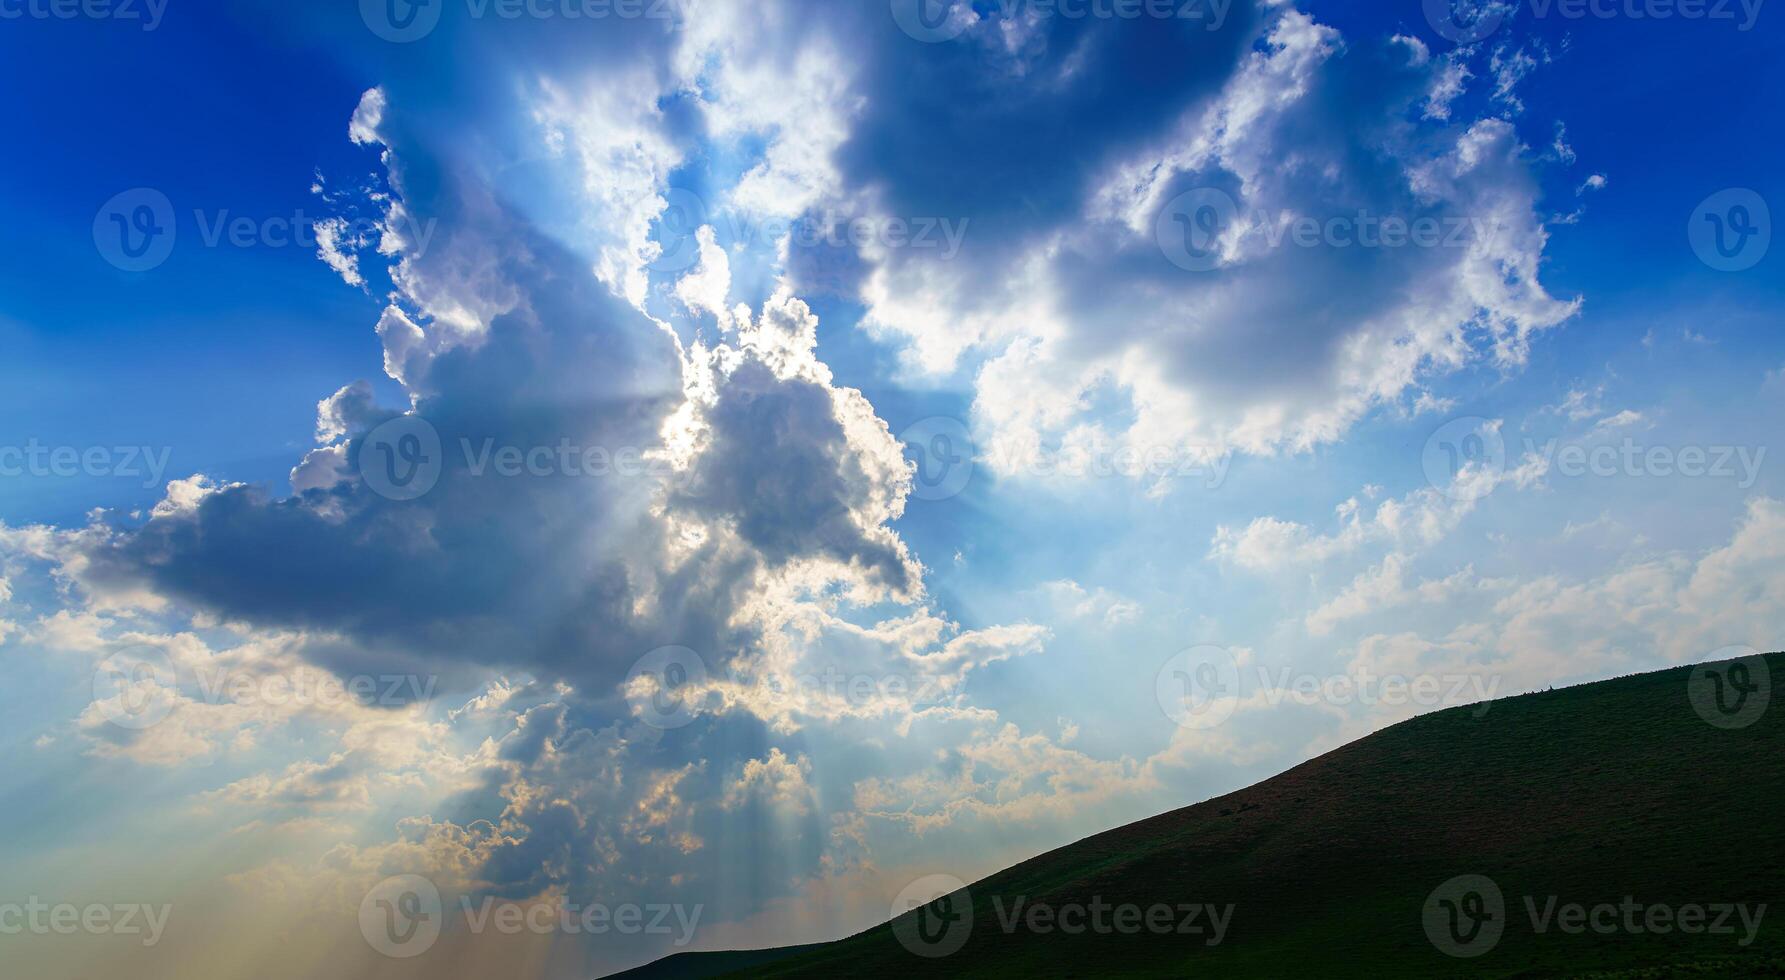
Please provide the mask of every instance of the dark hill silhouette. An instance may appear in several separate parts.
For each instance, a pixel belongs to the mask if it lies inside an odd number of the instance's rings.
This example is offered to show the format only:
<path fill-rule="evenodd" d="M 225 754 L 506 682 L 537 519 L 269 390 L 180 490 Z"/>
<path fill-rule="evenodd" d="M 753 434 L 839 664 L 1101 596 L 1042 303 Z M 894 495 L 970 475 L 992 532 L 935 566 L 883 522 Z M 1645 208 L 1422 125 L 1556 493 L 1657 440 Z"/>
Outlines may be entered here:
<path fill-rule="evenodd" d="M 628 978 L 739 976 L 814 977 L 1199 975 L 1224 977 L 1551 976 L 1684 977 L 1785 976 L 1785 695 L 1773 695 L 1764 678 L 1785 680 L 1785 654 L 1771 654 L 1742 674 L 1739 662 L 1655 672 L 1436 712 L 1385 729 L 1244 790 L 1099 834 L 997 873 L 940 902 L 837 942 L 784 950 L 682 954 L 622 975 Z M 1120 934 L 1112 906 L 1170 907 L 1165 933 Z M 1221 940 L 1214 946 L 1206 910 L 1201 934 L 1179 934 L 1179 905 L 1233 906 Z M 1028 909 L 1038 903 L 1087 927 L 1080 934 L 1029 929 Z M 919 957 L 907 945 L 954 938 L 966 932 L 958 951 L 938 958 Z M 1486 877 L 1502 894 L 1498 906 L 1478 879 L 1445 884 L 1465 875 Z M 1104 933 L 1087 928 L 1096 905 L 1104 906 Z M 971 927 L 949 921 L 970 908 Z"/>

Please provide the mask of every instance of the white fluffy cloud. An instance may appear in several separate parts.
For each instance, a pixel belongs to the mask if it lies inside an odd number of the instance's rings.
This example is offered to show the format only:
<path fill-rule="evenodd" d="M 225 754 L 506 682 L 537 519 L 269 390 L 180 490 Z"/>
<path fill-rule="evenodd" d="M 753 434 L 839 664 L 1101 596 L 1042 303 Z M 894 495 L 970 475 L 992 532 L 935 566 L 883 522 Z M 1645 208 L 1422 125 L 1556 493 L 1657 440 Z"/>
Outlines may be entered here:
<path fill-rule="evenodd" d="M 976 376 L 975 418 L 991 461 L 1009 468 L 1085 426 L 1110 426 L 1125 443 L 1219 452 L 1231 447 L 1262 454 L 1335 441 L 1368 411 L 1403 400 L 1434 401 L 1425 387 L 1474 360 L 1516 368 L 1536 335 L 1569 319 L 1579 304 L 1551 297 L 1538 280 L 1547 234 L 1540 213 L 1534 160 L 1511 125 L 1499 118 L 1456 119 L 1450 109 L 1471 77 L 1455 56 L 1433 60 L 1422 45 L 1347 39 L 1292 7 L 1235 8 L 1224 33 L 1259 41 L 1241 49 L 1219 34 L 1184 41 L 1227 72 L 1174 79 L 1146 98 L 1147 124 L 1093 126 L 1073 134 L 1074 153 L 1054 168 L 1012 168 L 962 130 L 975 124 L 1000 133 L 1039 122 L 1043 97 L 1057 107 L 1085 107 L 1096 74 L 1064 71 L 1066 64 L 1149 54 L 1117 24 L 1074 37 L 1032 24 L 1015 44 L 1009 23 L 981 20 L 960 42 L 983 54 L 1009 40 L 1016 55 L 981 60 L 962 88 L 994 94 L 983 107 L 938 106 L 929 117 L 870 111 L 855 141 L 888 151 L 881 171 L 868 161 L 844 180 L 864 210 L 884 215 L 950 214 L 972 221 L 958 258 L 919 249 L 863 248 L 868 267 L 859 287 L 871 327 L 904 343 L 915 370 L 946 373 L 967 364 Z M 1172 209 L 1196 188 L 1234 203 L 1213 269 L 1189 272 L 1169 262 Z M 1383 218 L 1443 229 L 1437 243 L 1373 246 L 1363 241 Z M 970 205 L 934 171 L 951 163 L 957 176 L 977 166 L 998 180 Z M 959 139 L 927 170 L 903 161 L 893 139 Z M 943 53 L 934 57 L 935 85 L 962 73 Z M 1034 82 L 1044 65 L 1064 72 L 1045 93 Z M 1098 412 L 1111 399 L 1128 408 L 1124 424 Z M 1297 244 L 1298 222 L 1319 228 L 1315 242 Z M 1019 218 L 1000 209 L 1025 204 Z M 1133 107 L 1107 108 L 1118 119 Z"/>

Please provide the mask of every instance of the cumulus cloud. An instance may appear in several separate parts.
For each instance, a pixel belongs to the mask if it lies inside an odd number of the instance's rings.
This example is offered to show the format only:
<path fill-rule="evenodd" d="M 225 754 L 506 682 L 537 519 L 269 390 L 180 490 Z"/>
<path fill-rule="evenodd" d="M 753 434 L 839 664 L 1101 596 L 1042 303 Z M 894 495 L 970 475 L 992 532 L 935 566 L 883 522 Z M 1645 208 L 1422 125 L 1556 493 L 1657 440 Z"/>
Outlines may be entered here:
<path fill-rule="evenodd" d="M 314 447 L 291 471 L 292 495 L 195 476 L 177 481 L 144 520 L 100 513 L 84 529 L 4 529 L 7 550 L 50 565 L 75 610 L 36 631 L 49 644 L 57 627 L 101 648 L 127 618 L 152 615 L 284 638 L 259 655 L 208 647 L 190 675 L 124 693 L 166 716 L 145 730 L 113 725 L 107 704 L 92 704 L 74 725 L 95 752 L 165 767 L 251 757 L 270 732 L 298 723 L 331 725 L 320 750 L 223 784 L 199 797 L 203 807 L 273 824 L 368 818 L 404 792 L 439 801 L 438 817 L 404 824 L 397 840 L 354 847 L 339 860 L 354 867 L 401 867 L 513 898 L 566 889 L 587 898 L 650 885 L 665 895 L 711 897 L 723 875 L 738 917 L 832 861 L 826 829 L 839 800 L 822 801 L 797 741 L 802 726 L 852 717 L 895 726 L 926 714 L 974 716 L 963 691 L 975 670 L 1040 651 L 1048 632 L 1030 624 L 964 629 L 929 606 L 921 566 L 891 526 L 903 513 L 913 468 L 863 393 L 839 385 L 817 354 L 818 316 L 788 289 L 728 310 L 722 250 L 679 278 L 676 296 L 719 319 L 718 335 L 687 342 L 639 308 L 624 266 L 644 253 L 595 250 L 595 262 L 551 236 L 468 167 L 416 140 L 401 99 L 374 89 L 354 114 L 354 141 L 380 145 L 391 194 L 378 200 L 389 226 L 400 216 L 438 229 L 430 243 L 395 238 L 384 251 L 394 292 L 376 327 L 386 371 L 403 396 L 388 404 L 369 381 L 350 382 L 317 403 Z M 446 713 L 419 704 L 289 712 L 203 683 L 221 660 L 259 676 L 303 676 L 322 688 L 359 674 L 421 676 L 466 706 Z M 695 649 L 716 683 L 687 730 L 663 732 L 637 720 L 620 688 L 641 655 L 671 643 Z M 736 820 L 774 821 L 785 861 L 740 876 L 706 846 Z M 848 675 L 897 680 L 868 695 L 798 685 L 799 676 L 840 663 L 831 641 L 849 652 Z M 406 496 L 378 477 L 396 458 L 429 474 L 422 493 Z M 424 434 L 417 457 L 383 441 L 389 431 Z M 599 473 L 573 467 L 593 450 L 614 464 Z M 495 469 L 505 451 L 527 464 L 517 473 Z M 653 186 L 663 175 L 645 166 L 636 177 Z"/>
<path fill-rule="evenodd" d="M 1428 486 L 1410 492 L 1402 497 L 1380 501 L 1370 511 L 1366 502 L 1352 496 L 1335 508 L 1339 529 L 1322 534 L 1306 524 L 1269 516 L 1258 517 L 1243 527 L 1219 525 L 1211 545 L 1210 556 L 1222 562 L 1254 572 L 1277 572 L 1314 566 L 1339 556 L 1349 555 L 1370 544 L 1414 548 L 1428 546 L 1446 537 L 1499 487 L 1527 488 L 1537 485 L 1549 469 L 1545 458 L 1530 452 L 1513 467 L 1496 467 L 1473 462 L 1465 465 L 1444 488 Z"/>
<path fill-rule="evenodd" d="M 1519 581 L 1501 580 L 1485 608 L 1459 592 L 1445 598 L 1464 600 L 1451 611 L 1451 629 L 1432 638 L 1408 632 L 1367 634 L 1356 645 L 1351 667 L 1381 674 L 1464 674 L 1491 679 L 1505 693 L 1518 693 L 1556 684 L 1700 661 L 1731 645 L 1767 649 L 1776 646 L 1777 625 L 1785 614 L 1785 563 L 1785 505 L 1765 497 L 1750 500 L 1726 542 L 1699 553 L 1675 552 L 1634 559 L 1598 574 L 1577 577 L 1542 575 Z"/>
<path fill-rule="evenodd" d="M 817 562 L 869 595 L 921 595 L 918 567 L 886 523 L 901 513 L 910 474 L 894 440 L 859 393 L 835 387 L 813 356 L 816 318 L 797 300 L 781 295 L 728 346 L 684 349 L 673 334 L 612 293 L 573 256 L 543 236 L 484 187 L 425 157 L 436 196 L 413 194 L 402 151 L 390 150 L 395 207 L 439 218 L 442 232 L 432 249 L 399 252 L 392 274 L 402 292 L 380 327 L 392 373 L 408 393 L 408 407 L 380 407 L 364 382 L 345 387 L 318 406 L 318 448 L 293 473 L 294 497 L 275 500 L 259 489 L 179 482 L 145 527 L 115 533 L 86 552 L 88 581 L 139 585 L 193 606 L 266 626 L 339 632 L 378 654 L 452 659 L 612 685 L 645 650 L 683 642 L 720 662 L 749 642 L 750 626 L 737 618 L 758 578 L 792 566 Z M 419 500 L 388 500 L 367 483 L 366 438 L 379 424 L 421 419 L 438 440 L 437 484 Z M 569 466 L 593 451 L 639 464 L 635 471 L 589 474 Z M 507 451 L 548 466 L 516 475 L 488 473 L 490 454 Z"/>
<path fill-rule="evenodd" d="M 1307 615 L 1305 622 L 1310 635 L 1326 636 L 1341 622 L 1415 602 L 1438 602 L 1464 589 L 1478 586 L 1473 568 L 1465 568 L 1441 579 L 1430 579 L 1410 585 L 1406 580 L 1406 568 L 1410 560 L 1405 554 L 1390 552 L 1380 564 L 1362 573 L 1336 596 Z"/>
<path fill-rule="evenodd" d="M 387 103 L 387 96 L 382 88 L 375 87 L 364 92 L 352 116 L 349 126 L 349 138 L 354 144 L 366 145 L 380 142 L 379 129 L 382 123 Z"/>
<path fill-rule="evenodd" d="M 739 774 L 726 788 L 722 803 L 726 809 L 736 809 L 753 800 L 764 802 L 772 809 L 784 809 L 803 814 L 811 808 L 812 791 L 808 784 L 811 762 L 803 757 L 790 759 L 778 748 L 773 748 L 767 758 L 748 760 Z"/>
<path fill-rule="evenodd" d="M 863 213 L 884 216 L 948 215 L 969 222 L 960 255 L 869 244 L 860 289 L 870 328 L 905 346 L 913 370 L 945 374 L 967 366 L 976 378 L 975 420 L 994 460 L 1020 461 L 1088 425 L 1110 425 L 1095 407 L 1113 402 L 1127 409 L 1122 439 L 1182 447 L 1273 452 L 1335 441 L 1364 414 L 1476 359 L 1516 368 L 1536 335 L 1569 319 L 1578 304 L 1550 296 L 1537 278 L 1546 240 L 1532 158 L 1509 122 L 1455 117 L 1450 109 L 1471 76 L 1460 52 L 1438 59 L 1411 39 L 1351 41 L 1289 6 L 1236 4 L 1221 29 L 1184 32 L 1156 23 L 977 18 L 954 43 L 896 50 L 901 100 L 868 100 L 840 151 L 840 193 Z M 1234 203 L 1213 268 L 1190 272 L 1171 263 L 1172 208 L 1204 189 Z M 1443 245 L 1364 248 L 1358 230 L 1383 217 L 1443 227 Z M 893 83 L 886 47 L 869 38 L 852 90 L 871 93 Z M 1322 229 L 1345 224 L 1349 239 L 1294 245 L 1288 230 L 1304 218 Z M 1109 91 L 1098 66 L 1119 62 L 1148 83 Z M 1511 82 L 1529 56 L 1503 53 L 1489 71 Z M 855 39 L 855 25 L 840 17 L 833 30 Z M 1041 147 L 1073 146 L 1065 158 Z"/>

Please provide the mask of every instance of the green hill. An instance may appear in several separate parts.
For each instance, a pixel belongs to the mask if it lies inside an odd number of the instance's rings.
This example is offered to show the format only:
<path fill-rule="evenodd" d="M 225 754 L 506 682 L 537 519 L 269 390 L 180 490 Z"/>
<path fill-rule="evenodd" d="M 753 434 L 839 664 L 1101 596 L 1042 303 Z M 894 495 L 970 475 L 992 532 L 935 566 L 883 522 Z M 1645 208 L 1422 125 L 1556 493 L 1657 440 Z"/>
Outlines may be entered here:
<path fill-rule="evenodd" d="M 625 975 L 632 977 L 760 976 L 789 977 L 1196 975 L 1231 977 L 1539 976 L 1674 977 L 1785 976 L 1785 697 L 1773 699 L 1767 677 L 1785 679 L 1785 653 L 1731 675 L 1735 661 L 1706 670 L 1685 667 L 1441 711 L 1393 726 L 1241 791 L 1094 836 L 993 875 L 942 901 L 838 942 L 783 951 L 682 954 Z M 933 952 L 964 938 L 957 951 L 935 959 L 911 951 Z M 1488 878 L 1501 900 L 1477 878 L 1441 887 L 1463 875 Z M 1203 907 L 1187 924 L 1181 906 Z M 1725 710 L 1713 706 L 1721 684 Z"/>

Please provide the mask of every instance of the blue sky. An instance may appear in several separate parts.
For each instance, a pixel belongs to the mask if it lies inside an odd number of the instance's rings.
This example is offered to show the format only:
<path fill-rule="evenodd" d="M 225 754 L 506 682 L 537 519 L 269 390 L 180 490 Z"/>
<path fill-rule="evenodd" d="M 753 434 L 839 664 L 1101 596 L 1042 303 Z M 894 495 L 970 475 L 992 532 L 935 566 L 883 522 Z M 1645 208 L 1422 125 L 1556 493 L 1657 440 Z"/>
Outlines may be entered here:
<path fill-rule="evenodd" d="M 98 19 L 0 2 L 0 78 L 11 92 L 0 302 L 0 652 L 11 659 L 0 826 L 24 892 L 69 902 L 154 900 L 172 908 L 165 940 L 36 937 L 23 954 L 48 977 L 114 964 L 144 976 L 413 969 L 431 976 L 516 961 L 540 976 L 580 976 L 688 948 L 817 941 L 881 920 L 902 885 L 930 872 L 970 879 L 1088 833 L 1242 786 L 1374 729 L 1442 705 L 1775 646 L 1785 610 L 1785 494 L 1769 446 L 1785 405 L 1784 295 L 1767 205 L 1781 206 L 1783 30 L 1760 4 L 1701 19 L 1637 5 L 1491 7 L 1473 44 L 1448 41 L 1418 3 L 1213 5 L 1194 20 L 1055 15 L 1052 5 L 955 3 L 935 22 L 890 3 L 519 7 L 433 0 L 404 41 L 386 6 L 169 3 Z M 444 901 L 699 908 L 687 936 L 488 935 L 456 921 L 414 958 L 389 958 L 357 918 L 386 882 L 422 877 Z M 162 260 L 138 270 L 107 236 L 142 209 L 173 232 Z M 1422 221 L 1455 240 L 1370 246 L 1358 235 Z M 1333 691 L 1386 676 L 1441 693 L 1362 700 Z M 940 494 L 922 480 L 939 447 L 972 468 Z M 1206 662 L 1229 682 L 1174 697 L 1176 669 Z M 422 457 L 435 467 L 414 497 L 397 469 Z"/>

